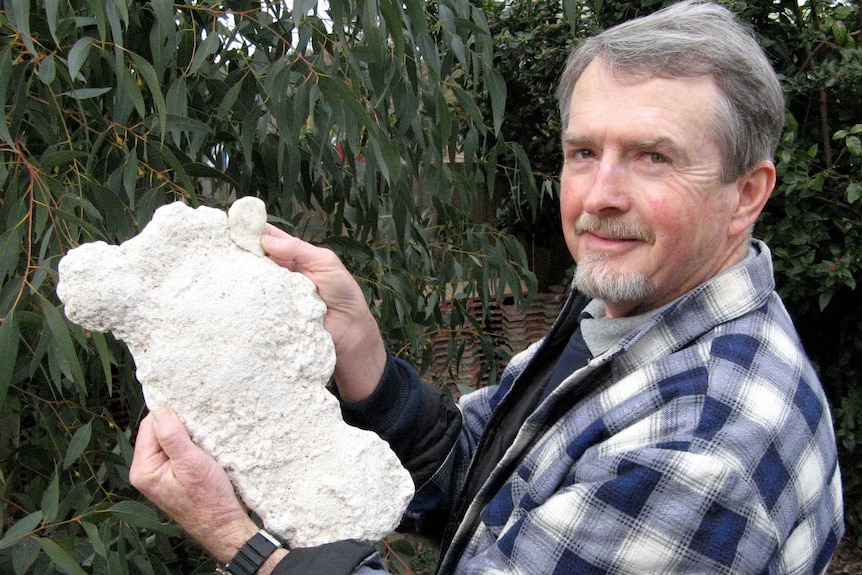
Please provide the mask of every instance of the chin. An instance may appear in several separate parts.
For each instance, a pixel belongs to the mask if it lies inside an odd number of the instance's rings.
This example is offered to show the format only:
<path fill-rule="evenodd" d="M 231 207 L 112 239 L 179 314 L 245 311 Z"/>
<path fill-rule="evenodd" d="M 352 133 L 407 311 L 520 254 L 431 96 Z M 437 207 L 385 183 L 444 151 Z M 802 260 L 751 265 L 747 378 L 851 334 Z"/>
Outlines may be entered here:
<path fill-rule="evenodd" d="M 650 279 L 640 272 L 618 272 L 611 270 L 606 256 L 602 257 L 598 253 L 599 257 L 591 256 L 576 266 L 573 284 L 577 290 L 588 297 L 601 299 L 610 303 L 635 303 L 645 300 L 656 291 L 657 287 Z"/>

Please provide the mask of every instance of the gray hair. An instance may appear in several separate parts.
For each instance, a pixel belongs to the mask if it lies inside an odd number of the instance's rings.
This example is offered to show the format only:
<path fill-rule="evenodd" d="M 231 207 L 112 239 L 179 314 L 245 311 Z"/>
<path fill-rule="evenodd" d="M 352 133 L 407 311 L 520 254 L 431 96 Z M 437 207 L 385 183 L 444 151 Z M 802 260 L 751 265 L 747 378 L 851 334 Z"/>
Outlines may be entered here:
<path fill-rule="evenodd" d="M 713 115 L 717 137 L 724 153 L 722 175 L 724 182 L 730 182 L 749 171 L 760 161 L 773 158 L 784 126 L 784 102 L 782 88 L 775 72 L 751 32 L 739 22 L 730 11 L 716 4 L 699 0 L 689 0 L 668 7 L 648 16 L 623 23 L 582 41 L 569 56 L 558 87 L 557 93 L 563 128 L 567 127 L 573 89 L 580 76 L 590 63 L 598 59 L 619 80 L 635 82 L 653 77 L 686 78 L 709 76 L 714 80 L 722 96 Z"/>

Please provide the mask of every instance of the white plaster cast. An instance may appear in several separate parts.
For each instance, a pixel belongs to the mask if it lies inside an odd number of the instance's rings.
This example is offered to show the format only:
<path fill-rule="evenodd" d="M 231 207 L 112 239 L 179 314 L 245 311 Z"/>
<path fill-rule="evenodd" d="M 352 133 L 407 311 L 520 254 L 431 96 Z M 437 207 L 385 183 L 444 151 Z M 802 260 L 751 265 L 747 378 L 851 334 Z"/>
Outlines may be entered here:
<path fill-rule="evenodd" d="M 264 257 L 265 253 L 261 245 L 260 240 L 266 221 L 266 208 L 262 200 L 253 196 L 246 196 L 233 202 L 228 211 L 228 222 L 231 239 L 240 247 L 260 257 Z"/>
<path fill-rule="evenodd" d="M 231 241 L 226 213 L 207 207 L 192 209 L 179 202 L 160 207 L 142 233 L 116 247 L 98 241 L 73 249 L 60 261 L 57 291 L 69 319 L 89 330 L 110 331 L 126 342 L 133 356 L 149 409 L 169 405 L 180 415 L 196 442 L 213 455 L 227 471 L 244 502 L 261 517 L 267 527 L 294 547 L 311 546 L 347 538 L 377 540 L 395 528 L 413 493 L 413 482 L 387 444 L 374 434 L 344 424 L 337 400 L 324 388 L 334 369 L 334 347 L 322 324 L 325 307 L 310 279 L 280 267 L 266 257 L 256 257 Z"/>

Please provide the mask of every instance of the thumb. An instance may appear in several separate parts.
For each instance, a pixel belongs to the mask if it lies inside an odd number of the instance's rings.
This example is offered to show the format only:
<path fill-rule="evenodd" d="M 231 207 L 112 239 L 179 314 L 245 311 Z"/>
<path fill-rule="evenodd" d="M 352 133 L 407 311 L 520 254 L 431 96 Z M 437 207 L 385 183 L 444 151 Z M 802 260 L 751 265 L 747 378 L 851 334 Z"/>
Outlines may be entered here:
<path fill-rule="evenodd" d="M 300 253 L 304 246 L 304 242 L 292 236 L 283 233 L 278 235 L 270 234 L 265 234 L 261 236 L 261 245 L 269 257 L 278 264 L 293 271 L 299 271 L 299 263 L 297 260 L 302 258 Z"/>
<path fill-rule="evenodd" d="M 177 459 L 182 460 L 184 455 L 195 447 L 188 432 L 179 417 L 173 410 L 168 407 L 164 407 L 152 412 L 154 425 L 153 427 L 157 441 L 168 458 L 172 460 Z"/>
<path fill-rule="evenodd" d="M 261 244 L 265 252 L 275 263 L 292 271 L 302 273 L 308 276 L 317 284 L 322 280 L 320 276 L 335 272 L 347 272 L 341 261 L 333 251 L 327 248 L 316 246 L 274 228 L 274 233 L 261 235 Z"/>

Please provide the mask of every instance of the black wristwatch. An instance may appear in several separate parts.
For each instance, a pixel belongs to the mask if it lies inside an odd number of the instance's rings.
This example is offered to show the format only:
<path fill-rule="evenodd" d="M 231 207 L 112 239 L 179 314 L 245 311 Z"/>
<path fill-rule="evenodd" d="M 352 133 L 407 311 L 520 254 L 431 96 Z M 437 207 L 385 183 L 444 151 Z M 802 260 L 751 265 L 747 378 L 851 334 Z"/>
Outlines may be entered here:
<path fill-rule="evenodd" d="M 218 570 L 222 573 L 232 575 L 254 575 L 271 555 L 277 549 L 284 545 L 274 536 L 261 528 L 253 537 L 248 540 L 229 563 Z"/>

